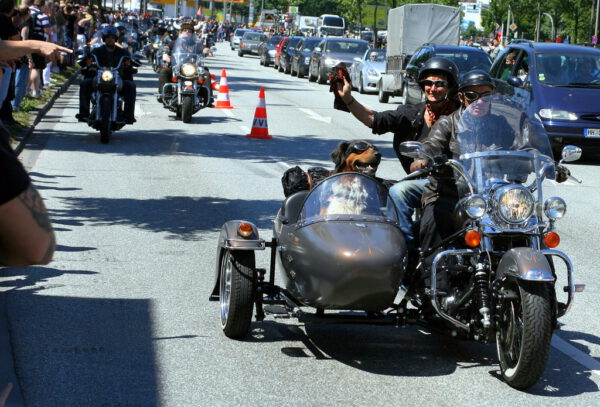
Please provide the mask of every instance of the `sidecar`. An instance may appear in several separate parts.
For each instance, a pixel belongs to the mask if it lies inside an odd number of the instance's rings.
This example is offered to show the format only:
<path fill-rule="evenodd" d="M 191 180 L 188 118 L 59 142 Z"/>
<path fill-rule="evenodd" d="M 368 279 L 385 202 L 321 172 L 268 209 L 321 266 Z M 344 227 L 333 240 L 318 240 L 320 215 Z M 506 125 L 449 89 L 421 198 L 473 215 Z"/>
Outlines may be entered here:
<path fill-rule="evenodd" d="M 249 328 L 254 307 L 259 321 L 269 313 L 290 315 L 300 307 L 311 307 L 316 309 L 315 315 L 323 315 L 326 310 L 364 311 L 364 317 L 392 306 L 397 295 L 406 269 L 407 252 L 404 237 L 399 227 L 396 209 L 388 195 L 387 188 L 375 179 L 359 173 L 350 172 L 332 175 L 309 191 L 300 191 L 290 196 L 284 201 L 275 218 L 272 237 L 269 241 L 260 237 L 258 229 L 253 223 L 241 220 L 228 221 L 222 226 L 217 249 L 215 285 L 209 300 L 220 302 L 222 328 L 227 336 L 237 338 L 245 336 Z M 256 268 L 254 251 L 270 249 L 270 263 L 268 268 Z"/>

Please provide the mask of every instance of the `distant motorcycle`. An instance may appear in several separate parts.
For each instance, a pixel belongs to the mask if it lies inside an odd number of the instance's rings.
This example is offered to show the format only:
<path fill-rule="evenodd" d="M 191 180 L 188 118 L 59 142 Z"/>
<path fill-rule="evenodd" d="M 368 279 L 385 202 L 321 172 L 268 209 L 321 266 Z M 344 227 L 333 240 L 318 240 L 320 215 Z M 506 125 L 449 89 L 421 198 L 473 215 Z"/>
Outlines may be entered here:
<path fill-rule="evenodd" d="M 100 132 L 100 138 L 102 143 L 108 143 L 112 132 L 121 129 L 125 124 L 123 117 L 123 99 L 119 94 L 123 85 L 121 74 L 122 69 L 129 65 L 135 67 L 140 66 L 140 63 L 131 57 L 122 57 L 116 67 L 101 67 L 94 53 L 88 56 L 93 59 L 93 64 L 87 68 L 97 69 L 93 87 L 94 91 L 91 96 L 92 108 L 88 125 Z"/>
<path fill-rule="evenodd" d="M 189 123 L 193 114 L 209 105 L 210 101 L 210 89 L 211 83 L 209 70 L 204 66 L 204 59 L 202 53 L 202 44 L 194 37 L 182 39 L 180 36 L 174 44 L 171 59 L 173 70 L 171 83 L 165 84 L 162 90 L 162 99 L 164 107 L 176 113 L 177 119 L 181 119 L 184 123 Z"/>

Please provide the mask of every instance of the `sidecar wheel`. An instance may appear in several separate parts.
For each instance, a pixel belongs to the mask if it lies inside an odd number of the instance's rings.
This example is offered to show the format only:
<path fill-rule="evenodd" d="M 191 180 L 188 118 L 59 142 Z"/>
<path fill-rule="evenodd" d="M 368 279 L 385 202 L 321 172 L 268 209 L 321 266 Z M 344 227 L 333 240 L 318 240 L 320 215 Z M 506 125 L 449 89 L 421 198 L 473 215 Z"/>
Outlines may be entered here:
<path fill-rule="evenodd" d="M 249 329 L 252 317 L 254 303 L 256 282 L 255 259 L 255 255 L 253 251 L 233 251 L 227 250 L 224 254 L 221 262 L 220 277 L 220 311 L 221 323 L 223 331 L 227 337 L 237 339 L 243 338 L 247 333 Z"/>
<path fill-rule="evenodd" d="M 522 390 L 530 387 L 536 383 L 544 372 L 548 356 L 552 332 L 552 316 L 549 286 L 543 283 L 511 280 L 505 288 L 505 292 L 510 294 L 501 300 L 496 335 L 497 350 L 501 372 L 504 379 L 511 387 Z"/>

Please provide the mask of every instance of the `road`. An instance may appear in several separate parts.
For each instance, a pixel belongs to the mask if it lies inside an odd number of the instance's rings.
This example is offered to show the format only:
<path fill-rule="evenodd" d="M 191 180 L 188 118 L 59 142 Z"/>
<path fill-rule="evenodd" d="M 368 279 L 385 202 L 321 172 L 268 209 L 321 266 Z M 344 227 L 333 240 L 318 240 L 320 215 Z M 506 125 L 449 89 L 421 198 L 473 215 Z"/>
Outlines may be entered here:
<path fill-rule="evenodd" d="M 406 327 L 302 324 L 292 319 L 253 323 L 250 337 L 244 341 L 229 340 L 220 331 L 218 303 L 207 301 L 214 281 L 216 239 L 224 221 L 243 218 L 255 221 L 267 239 L 270 235 L 271 222 L 282 199 L 281 174 L 291 166 L 330 165 L 329 154 L 341 139 L 366 138 L 377 143 L 385 158 L 378 175 L 397 179 L 403 174 L 391 148 L 392 135 L 376 136 L 347 113 L 333 110 L 333 98 L 327 87 L 261 67 L 256 57 L 240 57 L 222 43 L 207 64 L 218 77 L 222 68 L 227 70 L 232 110 L 205 109 L 197 113 L 190 125 L 179 122 L 155 100 L 156 76 L 147 66 L 138 73 L 137 123 L 118 132 L 108 145 L 100 144 L 98 136 L 75 119 L 79 91 L 75 85 L 55 103 L 21 156 L 45 200 L 57 233 L 58 251 L 50 266 L 3 270 L 0 286 L 5 293 L 15 363 L 26 406 L 261 406 L 279 404 L 295 406 L 434 405 L 597 405 L 600 376 L 600 307 L 597 250 L 600 233 L 600 182 L 595 161 L 576 163 L 569 167 L 584 183 L 557 186 L 557 192 L 568 200 L 568 216 L 558 224 L 563 250 L 573 258 L 578 283 L 588 284 L 556 335 L 546 370 L 540 382 L 527 392 L 515 391 L 500 380 L 494 346 L 456 340 L 414 326 Z M 260 87 L 265 87 L 270 141 L 244 138 L 250 129 Z M 396 104 L 380 105 L 375 95 L 354 95 L 360 101 L 376 110 L 395 108 Z M 268 261 L 262 252 L 257 261 L 264 267 Z"/>

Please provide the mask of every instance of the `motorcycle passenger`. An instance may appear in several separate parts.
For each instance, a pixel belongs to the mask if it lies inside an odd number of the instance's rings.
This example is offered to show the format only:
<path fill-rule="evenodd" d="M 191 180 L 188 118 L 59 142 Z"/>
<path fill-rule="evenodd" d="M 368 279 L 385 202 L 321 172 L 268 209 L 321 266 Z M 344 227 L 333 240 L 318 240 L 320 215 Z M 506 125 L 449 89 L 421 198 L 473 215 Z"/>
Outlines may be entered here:
<path fill-rule="evenodd" d="M 426 139 L 433 125 L 441 116 L 450 114 L 458 108 L 459 104 L 455 98 L 455 92 L 458 85 L 458 76 L 459 70 L 455 63 L 445 58 L 435 57 L 428 60 L 420 70 L 418 76 L 418 82 L 426 97 L 426 101 L 415 105 L 402 104 L 395 110 L 376 112 L 361 104 L 351 95 L 351 85 L 345 78 L 343 87 L 338 86 L 339 94 L 351 113 L 361 122 L 372 129 L 373 134 L 394 133 L 393 147 L 404 169 L 407 174 L 423 168 L 426 163 L 421 160 L 413 160 L 398 153 L 398 147 L 401 142 Z M 404 181 L 396 184 L 390 188 L 390 196 L 398 208 L 401 228 L 404 234 L 408 248 L 415 248 L 415 235 L 412 218 L 415 208 L 420 208 L 422 194 L 428 179 L 424 178 Z"/>
<path fill-rule="evenodd" d="M 473 70 L 463 75 L 458 88 L 458 97 L 461 103 L 461 107 L 450 115 L 442 117 L 432 128 L 427 138 L 422 141 L 425 151 L 433 157 L 443 154 L 450 158 L 457 158 L 459 154 L 460 136 L 458 126 L 462 113 L 470 106 L 471 115 L 475 117 L 491 115 L 486 121 L 477 121 L 486 123 L 491 128 L 489 132 L 478 130 L 477 134 L 490 134 L 488 140 L 478 140 L 487 149 L 510 149 L 515 141 L 515 136 L 505 118 L 490 111 L 490 101 L 484 97 L 492 94 L 495 88 L 491 77 L 483 70 Z M 425 250 L 435 247 L 455 232 L 450 220 L 458 200 L 458 194 L 453 173 L 449 167 L 445 167 L 430 178 L 423 193 L 423 213 L 421 218 L 420 231 L 421 250 Z M 558 166 L 557 171 L 556 181 L 564 183 L 570 173 L 566 167 Z M 431 265 L 435 252 L 427 260 Z"/>
<path fill-rule="evenodd" d="M 102 30 L 102 38 L 104 45 L 94 49 L 90 52 L 95 55 L 101 67 L 116 67 L 123 56 L 131 56 L 126 49 L 116 46 L 118 32 L 116 28 L 112 26 L 105 26 Z M 136 87 L 132 76 L 136 72 L 134 67 L 130 65 L 124 67 L 121 74 L 122 82 L 122 89 L 120 93 L 124 101 L 124 122 L 127 124 L 132 124 L 136 121 L 134 116 L 136 93 Z M 75 117 L 82 122 L 87 122 L 89 117 L 89 107 L 94 81 L 98 67 L 90 66 L 84 66 L 83 71 L 85 78 L 81 81 L 80 88 L 80 101 L 79 112 Z"/>
<path fill-rule="evenodd" d="M 174 39 L 171 33 L 169 34 L 171 41 L 165 45 L 166 58 L 168 63 L 159 71 L 158 88 L 158 98 L 159 102 L 162 102 L 162 93 L 164 85 L 170 81 L 173 74 L 171 54 L 173 50 L 173 46 L 177 38 L 184 47 L 189 44 L 186 52 L 194 53 L 199 55 L 203 54 L 203 48 L 200 41 L 196 41 L 193 22 L 186 21 L 181 23 L 179 35 Z M 206 74 L 205 76 L 210 90 L 210 100 L 208 106 L 213 108 L 214 104 L 213 101 L 212 84 L 210 74 L 207 67 L 205 68 Z"/>

